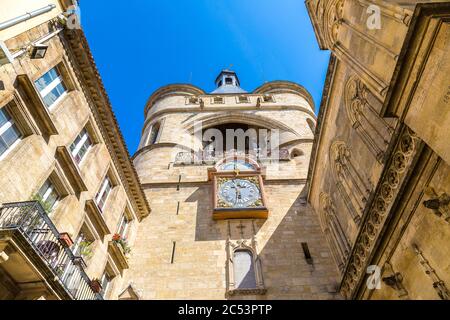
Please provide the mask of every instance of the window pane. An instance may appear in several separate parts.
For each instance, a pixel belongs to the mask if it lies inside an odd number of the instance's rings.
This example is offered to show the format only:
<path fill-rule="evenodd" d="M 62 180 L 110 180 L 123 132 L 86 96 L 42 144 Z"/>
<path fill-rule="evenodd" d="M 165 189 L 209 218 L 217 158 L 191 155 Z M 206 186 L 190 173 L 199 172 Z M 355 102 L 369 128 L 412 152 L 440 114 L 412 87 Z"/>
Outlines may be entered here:
<path fill-rule="evenodd" d="M 56 69 L 57 68 L 53 68 L 36 81 L 35 80 L 35 84 L 38 90 L 41 91 L 47 87 L 52 81 L 58 77 L 58 73 Z"/>
<path fill-rule="evenodd" d="M 49 180 L 47 180 L 40 189 L 38 193 L 38 196 L 43 199 L 44 199 L 45 194 L 46 194 L 48 189 L 50 188 L 51 184 Z"/>
<path fill-rule="evenodd" d="M 83 129 L 83 130 L 77 137 L 70 147 L 70 148 L 72 155 L 77 163 L 79 164 L 82 160 L 92 144 L 91 140 L 86 129 Z"/>
<path fill-rule="evenodd" d="M 56 191 L 54 190 L 50 193 L 45 201 L 51 209 L 53 209 L 55 205 L 58 200 L 59 197 Z"/>
<path fill-rule="evenodd" d="M 111 183 L 108 177 L 107 177 L 102 185 L 102 187 L 99 192 L 99 193 L 96 198 L 97 200 L 97 204 L 100 210 L 102 211 L 103 209 L 108 196 L 112 188 Z"/>
<path fill-rule="evenodd" d="M 6 111 L 7 110 L 1 109 L 0 110 L 0 127 L 1 127 L 5 124 L 10 120 L 10 116 L 9 115 Z"/>
<path fill-rule="evenodd" d="M 2 139 L 7 146 L 9 147 L 15 143 L 20 137 L 20 134 L 15 125 L 13 125 L 9 128 L 1 135 Z"/>
<path fill-rule="evenodd" d="M 121 220 L 120 226 L 119 227 L 118 234 L 120 234 L 122 238 L 126 238 L 127 234 L 128 226 L 130 222 L 126 216 L 124 215 Z"/>
<path fill-rule="evenodd" d="M 0 156 L 7 151 L 7 147 L 3 141 L 2 140 L 1 138 L 0 141 Z"/>
<path fill-rule="evenodd" d="M 54 104 L 55 101 L 66 91 L 63 85 L 62 84 L 58 84 L 53 90 L 44 97 L 43 98 L 44 102 L 47 107 L 49 107 Z"/>
<path fill-rule="evenodd" d="M 233 261 L 234 266 L 235 286 L 238 289 L 249 289 L 256 288 L 256 280 L 253 262 L 252 254 L 248 251 L 236 251 L 234 254 L 234 263 Z"/>
<path fill-rule="evenodd" d="M 53 185 L 50 180 L 47 180 L 40 189 L 38 193 L 38 195 L 46 205 L 47 209 L 52 210 L 54 207 L 59 198 L 59 194 L 58 193 Z"/>
<path fill-rule="evenodd" d="M 101 294 L 104 298 L 108 293 L 111 280 L 111 277 L 106 273 L 104 273 L 101 280 L 101 284 L 102 288 Z"/>
<path fill-rule="evenodd" d="M 51 69 L 50 71 L 45 74 L 35 82 L 36 85 L 39 91 L 41 91 L 50 84 L 53 80 L 57 78 L 57 73 L 56 69 Z"/>

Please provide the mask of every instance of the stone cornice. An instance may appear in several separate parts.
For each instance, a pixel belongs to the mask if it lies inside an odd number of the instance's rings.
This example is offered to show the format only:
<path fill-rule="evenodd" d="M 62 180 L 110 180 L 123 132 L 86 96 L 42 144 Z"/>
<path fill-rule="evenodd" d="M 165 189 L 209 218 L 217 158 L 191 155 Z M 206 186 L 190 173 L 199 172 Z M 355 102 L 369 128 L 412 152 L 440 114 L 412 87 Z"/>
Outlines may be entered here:
<path fill-rule="evenodd" d="M 276 81 L 271 81 L 264 84 L 259 87 L 253 91 L 253 94 L 264 94 L 287 93 L 293 93 L 301 96 L 306 99 L 310 106 L 313 111 L 315 110 L 315 105 L 312 97 L 310 93 L 302 86 L 296 83 L 288 81 L 282 81 L 278 80 Z"/>
<path fill-rule="evenodd" d="M 133 208 L 140 218 L 147 216 L 150 212 L 150 208 L 144 194 L 136 171 L 131 160 L 124 140 L 107 94 L 83 31 L 80 29 L 73 30 L 65 29 L 63 41 L 67 44 L 72 54 L 71 56 L 77 65 L 77 72 L 85 85 L 86 92 L 90 97 L 93 104 L 91 109 L 96 121 L 99 125 L 103 138 L 113 162 L 119 173 L 123 185 L 130 199 Z"/>
<path fill-rule="evenodd" d="M 264 84 L 256 89 L 251 93 L 244 93 L 240 94 L 236 93 L 228 94 L 220 94 L 220 96 L 234 95 L 238 96 L 243 95 L 248 96 L 252 96 L 265 94 L 288 93 L 296 94 L 304 98 L 308 103 L 310 107 L 308 111 L 315 117 L 315 112 L 314 114 L 315 106 L 311 94 L 302 86 L 296 83 L 288 81 L 272 81 Z M 147 117 L 147 114 L 152 106 L 159 100 L 171 96 L 182 96 L 191 95 L 201 97 L 203 98 L 211 96 L 217 96 L 214 94 L 208 94 L 201 89 L 193 85 L 187 84 L 173 84 L 164 86 L 155 91 L 150 97 L 144 110 L 144 116 Z M 171 112 L 179 112 L 185 110 L 190 110 L 194 109 L 197 113 L 197 109 L 202 111 L 211 108 L 215 111 L 219 109 L 217 105 L 212 106 L 207 106 L 200 108 L 200 106 L 180 108 L 176 108 Z M 253 110 L 255 107 L 246 107 L 246 109 Z M 288 106 L 292 108 L 297 106 Z M 236 106 L 232 106 L 232 108 L 236 108 Z M 264 109 L 268 107 L 265 105 Z"/>
<path fill-rule="evenodd" d="M 386 223 L 392 214 L 392 209 L 397 198 L 406 183 L 411 172 L 412 165 L 416 159 L 416 155 L 420 152 L 422 145 L 421 141 L 407 126 L 403 126 L 396 140 L 394 149 L 390 152 L 391 156 L 384 169 L 372 200 L 368 205 L 369 209 L 363 219 L 360 230 L 346 267 L 340 288 L 342 295 L 348 299 L 353 299 L 358 290 L 359 286 L 364 285 L 363 281 L 365 278 L 367 268 L 370 264 L 374 252 L 380 240 L 381 235 Z"/>
<path fill-rule="evenodd" d="M 303 106 L 297 105 L 277 105 L 265 106 L 260 109 L 258 109 L 254 106 L 239 107 L 239 105 L 231 105 L 226 107 L 214 105 L 208 106 L 202 109 L 198 106 L 191 106 L 163 109 L 154 113 L 149 117 L 145 121 L 143 126 L 142 133 L 144 132 L 149 123 L 153 122 L 157 118 L 161 117 L 167 114 L 180 113 L 198 113 L 196 114 L 205 113 L 229 112 L 256 111 L 269 111 L 292 110 L 297 110 L 306 113 L 314 119 L 316 119 L 316 116 L 312 109 Z"/>
<path fill-rule="evenodd" d="M 202 95 L 207 94 L 203 90 L 193 85 L 189 84 L 171 84 L 162 87 L 156 90 L 150 97 L 148 101 L 144 110 L 144 117 L 146 117 L 149 110 L 154 104 L 157 101 L 163 98 L 170 96 L 176 96 L 183 95 L 181 96 L 190 95 Z"/>

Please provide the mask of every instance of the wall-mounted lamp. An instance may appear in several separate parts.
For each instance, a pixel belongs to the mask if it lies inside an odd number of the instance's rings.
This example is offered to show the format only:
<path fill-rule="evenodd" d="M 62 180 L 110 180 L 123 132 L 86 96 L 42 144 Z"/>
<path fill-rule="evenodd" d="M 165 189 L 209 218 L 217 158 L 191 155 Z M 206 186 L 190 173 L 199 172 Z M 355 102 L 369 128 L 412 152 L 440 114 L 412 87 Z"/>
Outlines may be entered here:
<path fill-rule="evenodd" d="M 44 58 L 48 49 L 48 45 L 36 44 L 32 46 L 30 56 L 31 59 L 40 59 Z"/>

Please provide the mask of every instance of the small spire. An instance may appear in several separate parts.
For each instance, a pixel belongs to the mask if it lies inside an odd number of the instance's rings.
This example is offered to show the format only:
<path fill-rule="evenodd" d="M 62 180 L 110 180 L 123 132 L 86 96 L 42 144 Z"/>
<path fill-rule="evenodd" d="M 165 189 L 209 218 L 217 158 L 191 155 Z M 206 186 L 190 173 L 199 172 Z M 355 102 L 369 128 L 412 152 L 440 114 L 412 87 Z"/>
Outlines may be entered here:
<path fill-rule="evenodd" d="M 246 91 L 241 88 L 240 89 L 240 84 L 239 79 L 234 71 L 227 69 L 223 69 L 219 74 L 216 79 L 215 84 L 216 84 L 216 88 L 212 93 L 212 94 L 216 94 L 237 93 L 247 93 Z"/>

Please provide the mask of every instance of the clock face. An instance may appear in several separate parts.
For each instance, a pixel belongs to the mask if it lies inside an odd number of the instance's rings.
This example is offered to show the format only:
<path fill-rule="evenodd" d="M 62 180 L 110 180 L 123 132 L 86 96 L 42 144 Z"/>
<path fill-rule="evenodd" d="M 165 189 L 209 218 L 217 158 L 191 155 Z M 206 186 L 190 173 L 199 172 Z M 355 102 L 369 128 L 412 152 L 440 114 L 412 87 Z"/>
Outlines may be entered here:
<path fill-rule="evenodd" d="M 239 179 L 229 179 L 222 183 L 219 188 L 218 193 L 221 200 L 225 203 L 227 207 L 241 208 L 252 207 L 261 205 L 261 196 L 260 191 L 257 185 L 249 180 Z"/>

